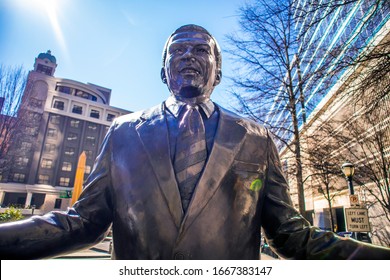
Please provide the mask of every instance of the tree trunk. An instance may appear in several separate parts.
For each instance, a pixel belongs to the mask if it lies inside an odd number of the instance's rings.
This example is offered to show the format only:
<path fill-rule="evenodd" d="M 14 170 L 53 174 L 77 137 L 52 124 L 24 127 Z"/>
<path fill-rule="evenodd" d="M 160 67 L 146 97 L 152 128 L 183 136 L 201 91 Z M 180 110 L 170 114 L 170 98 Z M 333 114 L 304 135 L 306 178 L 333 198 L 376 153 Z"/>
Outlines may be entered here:
<path fill-rule="evenodd" d="M 296 106 L 296 100 L 293 89 L 292 80 L 291 70 L 288 70 L 288 83 L 287 88 L 289 96 L 289 104 L 292 121 L 293 125 L 294 141 L 295 152 L 294 153 L 296 168 L 296 178 L 298 194 L 299 211 L 301 215 L 305 217 L 306 210 L 305 209 L 305 201 L 304 194 L 303 179 L 302 168 L 300 138 L 300 134 L 299 130 L 297 113 Z"/>
<path fill-rule="evenodd" d="M 327 197 L 328 204 L 330 215 L 330 221 L 331 231 L 334 232 L 335 232 L 335 228 L 333 216 L 332 205 L 330 195 L 329 187 L 330 186 L 326 185 Z"/>

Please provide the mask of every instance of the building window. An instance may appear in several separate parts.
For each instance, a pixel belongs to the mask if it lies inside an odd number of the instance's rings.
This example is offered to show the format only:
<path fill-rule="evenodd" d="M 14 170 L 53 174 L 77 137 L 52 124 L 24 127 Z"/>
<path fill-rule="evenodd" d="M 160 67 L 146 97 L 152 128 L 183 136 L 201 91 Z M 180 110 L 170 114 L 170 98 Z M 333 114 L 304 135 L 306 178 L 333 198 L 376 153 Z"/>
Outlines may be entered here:
<path fill-rule="evenodd" d="M 76 133 L 70 132 L 69 131 L 67 138 L 68 141 L 76 141 L 78 139 L 78 135 Z"/>
<path fill-rule="evenodd" d="M 91 172 L 91 166 L 90 165 L 86 165 L 85 168 L 85 174 L 90 174 Z"/>
<path fill-rule="evenodd" d="M 51 76 L 51 75 L 53 68 L 51 67 L 45 66 L 47 65 L 38 64 L 37 68 L 37 72 L 43 73 L 47 75 Z"/>
<path fill-rule="evenodd" d="M 55 139 L 56 137 L 57 139 L 57 130 L 53 128 L 49 128 L 47 132 L 47 137 Z"/>
<path fill-rule="evenodd" d="M 59 181 L 59 185 L 61 186 L 68 187 L 70 183 L 70 178 L 68 177 L 60 177 Z"/>
<path fill-rule="evenodd" d="M 44 147 L 44 152 L 50 154 L 54 154 L 54 153 L 56 149 L 56 145 L 51 143 L 46 143 Z"/>
<path fill-rule="evenodd" d="M 18 182 L 23 183 L 25 180 L 25 174 L 21 173 L 14 173 L 13 176 L 13 180 L 14 182 Z"/>
<path fill-rule="evenodd" d="M 85 151 L 87 158 L 88 159 L 92 159 L 93 153 L 91 150 L 85 150 Z"/>
<path fill-rule="evenodd" d="M 70 125 L 71 127 L 78 128 L 80 126 L 80 122 L 81 121 L 72 119 L 71 121 L 70 119 Z"/>
<path fill-rule="evenodd" d="M 108 114 L 107 117 L 107 119 L 105 119 L 109 122 L 112 122 L 116 116 L 113 114 Z"/>
<path fill-rule="evenodd" d="M 26 129 L 26 134 L 32 136 L 36 136 L 38 133 L 38 129 L 40 128 L 36 127 L 29 127 L 27 128 Z"/>
<path fill-rule="evenodd" d="M 30 123 L 36 123 L 40 122 L 41 118 L 41 114 L 34 112 L 28 112 L 27 114 L 28 120 L 29 118 Z"/>
<path fill-rule="evenodd" d="M 65 105 L 63 101 L 61 101 L 55 100 L 53 106 L 53 108 L 55 108 L 59 110 L 64 110 L 64 105 Z"/>
<path fill-rule="evenodd" d="M 72 112 L 76 114 L 80 114 L 81 115 L 83 110 L 82 106 L 76 105 L 74 105 L 72 109 Z"/>
<path fill-rule="evenodd" d="M 31 98 L 29 104 L 31 107 L 36 108 L 42 108 L 43 102 L 44 101 L 35 98 Z"/>
<path fill-rule="evenodd" d="M 75 149 L 71 147 L 65 147 L 65 155 L 69 156 L 73 156 L 75 153 Z"/>
<path fill-rule="evenodd" d="M 75 95 L 75 96 L 83 98 L 88 99 L 89 95 L 89 94 L 80 90 L 76 92 Z"/>
<path fill-rule="evenodd" d="M 22 168 L 27 167 L 29 160 L 29 158 L 27 157 L 18 157 L 15 162 L 17 167 Z"/>
<path fill-rule="evenodd" d="M 61 209 L 62 199 L 57 199 L 55 200 L 54 209 Z"/>
<path fill-rule="evenodd" d="M 92 131 L 96 131 L 97 129 L 97 125 L 90 123 L 89 123 L 87 127 L 88 130 Z"/>
<path fill-rule="evenodd" d="M 86 99 L 94 101 L 97 101 L 97 97 L 96 97 L 93 95 L 86 92 L 84 92 L 80 90 L 76 92 L 75 95 L 76 96 Z"/>
<path fill-rule="evenodd" d="M 70 87 L 62 86 L 58 86 L 56 87 L 56 91 L 57 91 L 67 94 L 71 94 L 71 89 Z"/>
<path fill-rule="evenodd" d="M 63 162 L 62 167 L 62 171 L 72 171 L 72 163 L 68 162 Z"/>
<path fill-rule="evenodd" d="M 50 118 L 50 123 L 54 124 L 55 125 L 59 125 L 61 121 L 61 116 L 57 115 L 52 115 Z"/>
<path fill-rule="evenodd" d="M 29 151 L 32 147 L 32 143 L 28 142 L 22 142 L 20 148 L 24 151 Z"/>
<path fill-rule="evenodd" d="M 53 160 L 49 159 L 42 159 L 41 163 L 41 167 L 46 169 L 50 169 L 53 168 Z"/>
<path fill-rule="evenodd" d="M 96 142 L 96 138 L 93 136 L 86 136 L 86 140 L 85 142 L 86 144 L 91 146 L 95 146 Z"/>
<path fill-rule="evenodd" d="M 44 175 L 40 174 L 38 177 L 38 184 L 49 184 L 50 177 L 48 175 Z"/>
<path fill-rule="evenodd" d="M 97 110 L 91 109 L 90 116 L 92 118 L 94 118 L 99 119 L 100 117 L 100 112 Z"/>

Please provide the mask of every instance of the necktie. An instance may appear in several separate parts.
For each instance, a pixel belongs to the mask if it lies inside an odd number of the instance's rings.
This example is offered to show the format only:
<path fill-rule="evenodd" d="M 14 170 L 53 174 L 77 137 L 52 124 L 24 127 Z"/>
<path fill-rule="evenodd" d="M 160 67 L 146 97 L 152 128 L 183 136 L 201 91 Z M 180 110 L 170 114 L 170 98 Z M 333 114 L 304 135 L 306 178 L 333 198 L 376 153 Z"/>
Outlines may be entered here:
<path fill-rule="evenodd" d="M 187 105 L 182 112 L 183 115 L 179 123 L 179 131 L 176 144 L 176 152 L 174 162 L 174 167 L 181 197 L 184 212 L 186 211 L 198 180 L 204 167 L 207 156 L 205 134 L 205 130 L 202 118 L 200 114 L 198 106 L 194 106 L 194 107 Z"/>

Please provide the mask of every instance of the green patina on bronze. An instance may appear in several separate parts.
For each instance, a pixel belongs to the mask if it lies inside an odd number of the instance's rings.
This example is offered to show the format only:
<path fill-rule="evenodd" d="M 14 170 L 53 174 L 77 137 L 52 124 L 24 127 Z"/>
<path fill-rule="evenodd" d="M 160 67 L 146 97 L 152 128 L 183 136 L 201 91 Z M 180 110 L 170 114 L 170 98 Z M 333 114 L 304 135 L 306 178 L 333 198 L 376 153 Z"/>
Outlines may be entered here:
<path fill-rule="evenodd" d="M 261 179 L 257 179 L 253 181 L 250 186 L 250 190 L 255 191 L 260 191 L 260 190 L 262 187 L 263 183 Z"/>

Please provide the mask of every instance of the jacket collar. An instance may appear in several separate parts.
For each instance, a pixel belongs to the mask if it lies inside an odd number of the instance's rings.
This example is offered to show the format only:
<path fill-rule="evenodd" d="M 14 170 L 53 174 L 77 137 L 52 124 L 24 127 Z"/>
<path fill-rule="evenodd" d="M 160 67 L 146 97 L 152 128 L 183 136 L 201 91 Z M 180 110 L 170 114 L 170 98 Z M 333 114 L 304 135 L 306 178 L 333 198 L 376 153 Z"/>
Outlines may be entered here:
<path fill-rule="evenodd" d="M 179 100 L 172 95 L 164 102 L 166 107 L 172 115 L 176 118 L 178 118 L 183 108 L 187 105 L 188 105 L 186 102 Z M 202 108 L 202 110 L 207 118 L 209 118 L 215 111 L 215 106 L 213 102 L 209 99 L 205 101 L 200 103 L 195 104 Z"/>
<path fill-rule="evenodd" d="M 170 149 L 166 119 L 164 111 L 164 104 L 161 104 L 146 111 L 140 116 L 141 122 L 136 126 L 136 130 L 147 154 L 155 175 L 159 184 L 158 186 L 164 197 L 175 224 L 179 229 L 183 214 L 180 196 L 170 156 Z"/>

